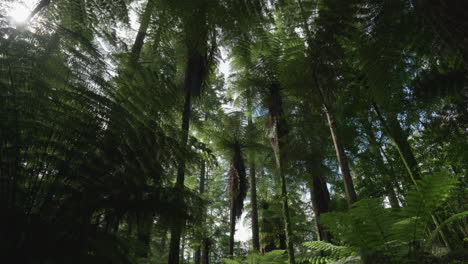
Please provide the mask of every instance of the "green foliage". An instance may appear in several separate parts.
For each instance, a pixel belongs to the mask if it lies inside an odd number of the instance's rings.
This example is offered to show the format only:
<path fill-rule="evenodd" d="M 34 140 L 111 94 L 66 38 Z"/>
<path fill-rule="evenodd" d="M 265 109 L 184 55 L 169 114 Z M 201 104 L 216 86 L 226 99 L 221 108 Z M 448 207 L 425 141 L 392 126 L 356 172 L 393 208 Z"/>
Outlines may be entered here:
<path fill-rule="evenodd" d="M 354 204 L 352 209 L 347 212 L 335 212 L 322 215 L 322 221 L 330 230 L 335 235 L 340 238 L 342 242 L 348 244 L 361 250 L 363 255 L 371 255 L 378 252 L 394 259 L 401 258 L 410 254 L 416 244 L 428 239 L 426 229 L 431 226 L 434 215 L 450 195 L 450 191 L 454 188 L 456 181 L 445 173 L 439 172 L 428 176 L 418 181 L 418 184 L 407 194 L 407 206 L 403 208 L 401 212 L 396 212 L 391 209 L 383 207 L 383 203 L 381 199 L 364 199 Z"/>
<path fill-rule="evenodd" d="M 287 255 L 284 250 L 274 250 L 269 252 L 262 255 L 257 253 L 251 253 L 247 256 L 245 258 L 233 259 L 223 259 L 224 264 L 282 264 L 287 263 Z"/>
<path fill-rule="evenodd" d="M 357 256 L 355 251 L 348 247 L 342 246 L 338 246 L 328 243 L 321 241 L 309 241 L 302 244 L 306 248 L 312 250 L 312 251 L 298 256 L 298 262 L 303 263 L 319 264 L 320 263 L 346 263 L 350 264 L 355 263 L 361 263 L 359 257 Z"/>

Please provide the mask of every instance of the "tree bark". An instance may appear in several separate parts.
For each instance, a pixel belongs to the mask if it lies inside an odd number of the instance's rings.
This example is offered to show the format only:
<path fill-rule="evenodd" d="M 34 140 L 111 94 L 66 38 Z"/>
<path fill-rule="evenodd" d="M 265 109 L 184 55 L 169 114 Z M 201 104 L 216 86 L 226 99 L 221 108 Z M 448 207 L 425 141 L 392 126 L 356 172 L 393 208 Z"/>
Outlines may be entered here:
<path fill-rule="evenodd" d="M 232 257 L 234 256 L 234 238 L 235 232 L 236 218 L 234 202 L 233 198 L 231 198 L 230 220 L 230 230 L 229 249 L 229 256 Z"/>
<path fill-rule="evenodd" d="M 201 246 L 197 246 L 197 247 L 194 254 L 194 264 L 201 264 Z"/>
<path fill-rule="evenodd" d="M 35 8 L 28 16 L 25 21 L 25 23 L 27 23 L 32 19 L 43 9 L 49 6 L 51 1 L 52 0 L 41 0 Z"/>
<path fill-rule="evenodd" d="M 337 131 L 336 122 L 333 114 L 330 110 L 330 107 L 324 102 L 324 108 L 330 130 L 336 153 L 337 158 L 343 179 L 344 182 L 345 192 L 348 204 L 348 207 L 351 207 L 353 203 L 357 202 L 357 196 L 354 187 L 353 181 L 350 172 L 347 156 L 345 152 L 341 140 L 342 139 L 338 136 Z"/>
<path fill-rule="evenodd" d="M 337 157 L 344 183 L 347 202 L 349 207 L 351 207 L 353 203 L 357 201 L 357 196 L 355 192 L 354 186 L 350 172 L 347 157 L 342 144 L 340 138 L 337 133 L 336 122 L 329 101 L 325 96 L 324 92 L 319 82 L 316 72 L 316 66 L 314 66 L 315 71 L 313 75 L 313 81 L 314 81 L 319 95 L 322 102 L 329 126 L 335 149 Z M 312 35 L 308 25 L 307 20 L 301 0 L 297 0 L 301 12 L 302 22 L 302 26 L 306 35 L 306 40 L 309 45 L 309 52 L 312 58 L 314 54 L 310 48 L 314 46 Z"/>
<path fill-rule="evenodd" d="M 397 150 L 413 183 L 414 183 L 421 178 L 418 164 L 416 160 L 411 147 L 408 141 L 408 137 L 407 133 L 403 130 L 399 122 L 395 113 L 390 113 L 385 117 L 375 102 L 373 106 L 376 113 L 385 130 L 392 141 L 393 144 Z"/>
<path fill-rule="evenodd" d="M 253 161 L 251 161 L 250 166 L 250 182 L 251 200 L 252 220 L 251 218 L 252 224 L 252 238 L 253 250 L 257 251 L 261 250 L 260 249 L 259 230 L 258 215 L 257 194 L 256 193 L 256 176 L 255 165 Z"/>
<path fill-rule="evenodd" d="M 143 246 L 140 252 L 139 257 L 143 258 L 147 258 L 150 248 L 151 231 L 152 227 L 152 223 L 153 219 L 151 214 L 146 213 L 142 213 L 137 216 L 137 237 L 142 246 Z"/>
<path fill-rule="evenodd" d="M 171 231 L 170 248 L 168 260 L 168 264 L 179 264 L 180 246 L 180 236 L 185 224 L 185 220 L 178 217 L 175 224 L 171 227 Z M 188 136 L 189 132 L 189 125 L 191 110 L 191 91 L 190 87 L 186 87 L 186 92 L 182 118 L 182 133 L 181 146 L 187 147 Z M 177 177 L 175 187 L 182 192 L 183 191 L 185 176 L 185 159 L 182 157 L 179 162 L 177 172 Z M 177 195 L 178 199 L 181 198 Z"/>
<path fill-rule="evenodd" d="M 272 84 L 269 88 L 269 100 L 268 104 L 269 114 L 269 124 L 271 131 L 270 140 L 275 154 L 277 171 L 279 175 L 281 186 L 282 208 L 284 225 L 287 244 L 288 260 L 289 264 L 295 264 L 295 260 L 293 244 L 291 239 L 292 237 L 292 231 L 288 200 L 288 196 L 286 180 L 286 176 L 284 170 L 284 166 L 286 162 L 285 151 L 287 131 L 286 121 L 284 117 L 282 105 L 282 100 L 280 92 L 280 88 L 278 84 Z"/>
<path fill-rule="evenodd" d="M 210 260 L 209 262 L 210 258 L 209 259 L 210 252 L 211 242 L 207 239 L 203 241 L 202 262 L 202 264 L 209 264 Z"/>
<path fill-rule="evenodd" d="M 144 43 L 144 40 L 147 34 L 147 32 L 151 18 L 152 13 L 155 6 L 154 0 L 148 0 L 144 11 L 142 15 L 140 20 L 140 24 L 138 32 L 131 50 L 132 57 L 131 58 L 133 62 L 137 62 L 139 58 L 142 47 Z"/>
<path fill-rule="evenodd" d="M 310 186 L 311 198 L 318 232 L 319 240 L 327 242 L 331 242 L 331 234 L 327 231 L 325 229 L 320 222 L 320 215 L 329 211 L 330 195 L 325 181 L 322 174 L 323 171 L 321 167 L 321 163 L 314 160 L 312 166 L 309 170 L 311 175 L 310 180 Z"/>
<path fill-rule="evenodd" d="M 253 153 L 250 156 L 249 172 L 250 180 L 250 190 L 251 194 L 250 201 L 251 199 L 252 220 L 251 218 L 252 226 L 252 243 L 254 251 L 260 251 L 259 229 L 258 216 L 257 194 L 256 185 L 256 180 L 255 159 Z M 253 128 L 252 107 L 252 103 L 250 97 L 247 101 L 248 107 L 248 126 Z"/>
<path fill-rule="evenodd" d="M 398 199 L 393 186 L 392 182 L 394 182 L 394 175 L 392 175 L 389 169 L 388 170 L 384 163 L 383 157 L 380 151 L 380 145 L 377 140 L 373 131 L 371 121 L 366 117 L 362 117 L 362 123 L 369 142 L 371 153 L 375 156 L 377 168 L 384 179 L 383 179 L 385 187 L 384 187 L 390 202 L 391 207 L 395 209 L 399 209 L 400 208 Z"/>

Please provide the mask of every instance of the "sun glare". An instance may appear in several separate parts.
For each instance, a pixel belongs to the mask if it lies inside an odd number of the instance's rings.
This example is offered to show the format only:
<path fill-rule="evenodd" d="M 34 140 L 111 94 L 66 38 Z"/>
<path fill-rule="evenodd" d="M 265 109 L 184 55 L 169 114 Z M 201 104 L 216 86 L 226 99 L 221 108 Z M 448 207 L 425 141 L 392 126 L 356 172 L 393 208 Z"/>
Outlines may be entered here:
<path fill-rule="evenodd" d="M 14 3 L 11 8 L 9 12 L 8 12 L 10 17 L 12 18 L 14 22 L 19 23 L 20 23 L 24 22 L 27 18 L 31 11 L 27 4 L 23 3 Z"/>

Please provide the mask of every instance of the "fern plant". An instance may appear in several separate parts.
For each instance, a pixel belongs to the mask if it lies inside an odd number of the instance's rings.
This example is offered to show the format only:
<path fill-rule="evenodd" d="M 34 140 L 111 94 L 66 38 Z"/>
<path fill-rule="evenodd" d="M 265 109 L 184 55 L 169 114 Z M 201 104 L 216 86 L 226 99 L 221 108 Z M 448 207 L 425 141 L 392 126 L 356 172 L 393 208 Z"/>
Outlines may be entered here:
<path fill-rule="evenodd" d="M 223 259 L 224 264 L 283 264 L 287 263 L 287 255 L 285 251 L 286 250 L 274 250 L 269 252 L 262 255 L 258 253 L 252 253 L 248 255 L 248 256 L 244 258 L 232 259 Z"/>
<path fill-rule="evenodd" d="M 455 186 L 456 181 L 444 173 L 439 172 L 428 176 L 418 181 L 416 186 L 407 194 L 407 206 L 399 213 L 383 207 L 383 202 L 380 198 L 372 199 L 364 199 L 354 204 L 353 208 L 347 212 L 336 212 L 324 214 L 322 218 L 323 222 L 335 236 L 340 238 L 342 242 L 358 248 L 365 261 L 379 261 L 383 263 L 393 263 L 407 259 L 413 259 L 420 255 L 423 250 L 421 246 L 423 242 L 431 238 L 426 230 L 434 229 L 434 220 L 437 209 L 441 207 L 450 194 L 450 190 Z"/>
<path fill-rule="evenodd" d="M 356 250 L 349 247 L 343 246 L 338 246 L 322 241 L 310 241 L 303 243 L 303 246 L 311 251 L 298 256 L 298 262 L 301 263 L 319 264 L 320 263 L 348 263 L 346 264 L 360 263 L 360 257 L 356 255 Z"/>

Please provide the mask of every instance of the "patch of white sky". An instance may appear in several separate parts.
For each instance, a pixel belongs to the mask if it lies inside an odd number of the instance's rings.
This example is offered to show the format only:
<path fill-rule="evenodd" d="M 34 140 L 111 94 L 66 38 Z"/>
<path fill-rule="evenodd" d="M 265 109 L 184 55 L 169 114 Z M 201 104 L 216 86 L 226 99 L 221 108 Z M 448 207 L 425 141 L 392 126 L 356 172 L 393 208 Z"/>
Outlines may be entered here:
<path fill-rule="evenodd" d="M 5 13 L 7 14 L 3 14 L 1 15 L 5 15 L 7 19 L 15 25 L 18 25 L 25 21 L 30 14 L 33 10 L 35 6 L 38 2 L 38 0 L 19 0 L 17 1 L 7 1 L 3 3 L 0 4 L 1 10 L 6 12 Z"/>

